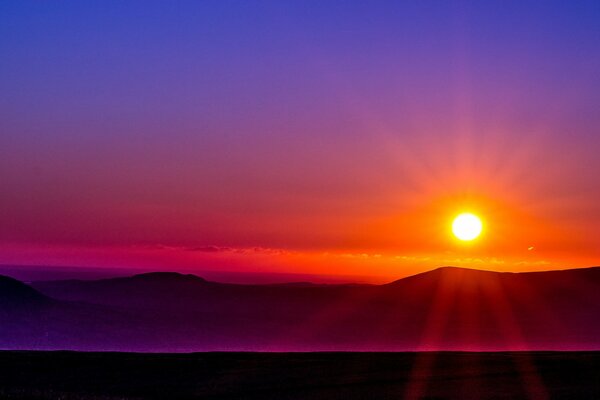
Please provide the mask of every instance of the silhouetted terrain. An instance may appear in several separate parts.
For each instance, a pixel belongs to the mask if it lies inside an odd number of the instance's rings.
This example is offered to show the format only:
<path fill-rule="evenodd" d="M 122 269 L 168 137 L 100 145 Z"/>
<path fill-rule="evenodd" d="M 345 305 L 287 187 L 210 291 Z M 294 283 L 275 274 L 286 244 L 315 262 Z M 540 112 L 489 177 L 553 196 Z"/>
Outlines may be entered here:
<path fill-rule="evenodd" d="M 0 352 L 0 397 L 8 399 L 216 399 L 345 399 L 511 399 L 600 399 L 600 352 L 436 353 L 223 353 L 163 354 L 41 352 Z"/>
<path fill-rule="evenodd" d="M 45 304 L 50 304 L 52 301 L 48 298 L 24 283 L 9 277 L 4 276 L 0 276 L 0 308 L 3 310 L 14 308 L 37 306 Z"/>
<path fill-rule="evenodd" d="M 9 278 L 0 279 L 0 347 L 7 349 L 59 349 L 169 352 L 227 350 L 260 351 L 338 351 L 487 350 L 594 350 L 600 348 L 600 268 L 526 273 L 503 273 L 446 267 L 383 285 L 315 285 L 311 284 L 241 285 L 210 282 L 196 276 L 173 273 L 150 273 L 131 277 L 89 281 L 73 280 L 34 282 L 31 287 Z"/>

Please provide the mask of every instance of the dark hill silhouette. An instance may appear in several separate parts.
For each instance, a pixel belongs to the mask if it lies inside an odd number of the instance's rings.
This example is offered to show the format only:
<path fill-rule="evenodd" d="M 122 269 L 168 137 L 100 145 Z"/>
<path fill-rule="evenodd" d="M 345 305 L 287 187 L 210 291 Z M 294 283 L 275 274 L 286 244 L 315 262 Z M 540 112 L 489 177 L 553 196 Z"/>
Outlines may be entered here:
<path fill-rule="evenodd" d="M 255 303 L 265 302 L 269 303 L 269 309 L 273 311 L 280 307 L 279 301 L 287 302 L 293 301 L 297 307 L 308 306 L 319 300 L 333 296 L 350 289 L 354 285 L 324 285 L 305 283 L 250 285 L 209 282 L 198 276 L 173 273 L 151 273 L 122 278 L 116 278 L 91 281 L 74 280 L 33 282 L 33 287 L 50 296 L 69 301 L 82 301 L 90 303 L 127 307 L 135 307 L 139 309 L 168 309 L 174 313 L 182 309 L 211 312 L 228 312 L 246 310 Z"/>
<path fill-rule="evenodd" d="M 51 303 L 50 299 L 31 287 L 13 278 L 0 275 L 0 308 L 5 308 L 21 306 L 31 306 Z"/>
<path fill-rule="evenodd" d="M 0 346 L 11 348 L 54 348 L 100 350 L 171 351 L 236 350 L 452 350 L 600 349 L 600 268 L 524 273 L 505 273 L 445 267 L 382 285 L 315 285 L 311 284 L 245 285 L 210 282 L 196 276 L 173 273 L 150 273 L 130 277 L 88 281 L 75 280 L 34 282 L 32 288 L 56 300 L 50 310 L 40 313 L 23 313 L 16 319 L 14 332 L 0 328 Z"/>
<path fill-rule="evenodd" d="M 127 280 L 141 282 L 159 282 L 163 283 L 168 282 L 196 282 L 194 283 L 203 282 L 207 282 L 202 278 L 192 274 L 182 274 L 175 272 L 151 272 L 149 273 L 138 274 L 128 278 L 114 278 L 109 281 L 120 281 Z"/>

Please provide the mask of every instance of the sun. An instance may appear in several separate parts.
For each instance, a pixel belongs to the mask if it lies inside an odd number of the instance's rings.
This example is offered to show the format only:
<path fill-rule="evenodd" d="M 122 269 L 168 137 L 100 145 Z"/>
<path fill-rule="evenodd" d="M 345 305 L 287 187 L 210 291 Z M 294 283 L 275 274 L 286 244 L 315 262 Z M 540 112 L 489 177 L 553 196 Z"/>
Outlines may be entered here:
<path fill-rule="evenodd" d="M 477 216 L 471 213 L 462 213 L 453 220 L 452 226 L 452 231 L 455 236 L 460 240 L 465 241 L 471 241 L 479 237 L 482 231 L 483 227 L 481 219 Z"/>

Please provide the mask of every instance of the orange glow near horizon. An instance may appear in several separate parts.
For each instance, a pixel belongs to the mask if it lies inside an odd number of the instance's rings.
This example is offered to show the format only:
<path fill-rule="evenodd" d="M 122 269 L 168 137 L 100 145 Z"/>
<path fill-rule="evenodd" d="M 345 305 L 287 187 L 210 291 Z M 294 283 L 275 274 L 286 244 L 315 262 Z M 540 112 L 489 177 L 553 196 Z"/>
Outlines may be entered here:
<path fill-rule="evenodd" d="M 0 249 L 3 264 L 77 266 L 132 268 L 142 270 L 178 270 L 202 275 L 203 271 L 222 271 L 267 274 L 293 274 L 314 276 L 314 280 L 353 281 L 383 283 L 442 266 L 453 266 L 512 272 L 586 267 L 596 264 L 598 250 L 594 245 L 594 236 L 585 236 L 585 220 L 572 225 L 564 213 L 550 213 L 548 204 L 528 202 L 518 191 L 496 191 L 485 196 L 471 192 L 445 193 L 443 185 L 436 190 L 423 188 L 417 192 L 404 193 L 399 207 L 365 217 L 367 212 L 341 208 L 336 219 L 327 214 L 287 216 L 286 225 L 280 225 L 278 219 L 268 218 L 260 222 L 260 213 L 243 217 L 268 246 L 250 246 L 225 240 L 225 244 L 216 240 L 206 243 L 164 241 L 158 244 L 110 245 L 67 244 L 3 243 Z M 451 224 L 457 210 L 467 210 L 485 218 L 485 234 L 470 242 L 458 240 L 452 235 Z M 156 230 L 169 225 L 157 218 Z M 296 244 L 289 246 L 279 245 L 287 240 Z M 229 234 L 238 232 L 238 224 Z M 281 281 L 293 279 L 282 276 Z"/>
<path fill-rule="evenodd" d="M 97 248 L 53 246 L 49 247 L 28 247 L 27 253 L 21 245 L 9 246 L 4 245 L 0 250 L 5 254 L 15 254 L 11 257 L 5 257 L 6 264 L 31 266 L 35 265 L 65 267 L 86 267 L 115 269 L 115 273 L 122 271 L 175 271 L 196 274 L 202 276 L 219 272 L 230 274 L 242 273 L 244 282 L 263 282 L 265 277 L 271 276 L 267 281 L 287 282 L 300 279 L 318 282 L 351 282 L 384 283 L 444 266 L 453 266 L 507 272 L 534 271 L 586 267 L 594 265 L 592 259 L 583 259 L 575 263 L 567 257 L 563 258 L 547 259 L 537 256 L 534 251 L 527 250 L 516 256 L 504 257 L 472 255 L 462 247 L 452 251 L 437 253 L 363 252 L 319 251 L 311 250 L 302 251 L 265 248 L 237 248 L 208 246 L 200 248 L 157 247 L 149 246 Z M 214 280 L 226 281 L 230 278 L 220 278 Z"/>

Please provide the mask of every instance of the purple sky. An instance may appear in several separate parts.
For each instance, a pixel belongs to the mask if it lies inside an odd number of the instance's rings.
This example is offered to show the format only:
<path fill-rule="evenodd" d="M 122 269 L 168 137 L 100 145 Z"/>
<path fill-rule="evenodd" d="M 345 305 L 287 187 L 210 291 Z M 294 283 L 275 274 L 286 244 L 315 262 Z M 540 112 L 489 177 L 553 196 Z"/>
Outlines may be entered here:
<path fill-rule="evenodd" d="M 0 263 L 207 268 L 240 271 L 394 276 L 447 263 L 509 269 L 568 267 L 597 263 L 600 245 L 597 229 L 600 223 L 600 114 L 596 111 L 600 100 L 600 4 L 596 2 L 480 2 L 440 3 L 352 2 L 319 4 L 308 2 L 18 2 L 0 3 Z M 476 209 L 486 221 L 487 235 L 477 247 L 458 248 L 446 232 L 447 219 L 466 207 Z M 208 246 L 227 250 L 213 253 L 188 250 Z"/>

